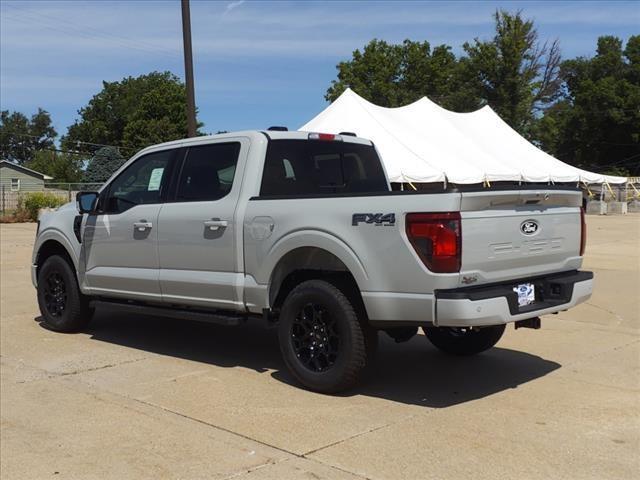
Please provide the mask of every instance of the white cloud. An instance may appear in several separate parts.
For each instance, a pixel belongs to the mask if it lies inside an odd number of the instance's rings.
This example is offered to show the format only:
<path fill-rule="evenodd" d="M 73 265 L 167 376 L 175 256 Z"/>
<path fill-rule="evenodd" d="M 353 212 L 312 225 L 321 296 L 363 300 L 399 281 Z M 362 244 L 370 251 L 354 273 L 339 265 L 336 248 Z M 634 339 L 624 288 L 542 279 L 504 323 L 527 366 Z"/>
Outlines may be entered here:
<path fill-rule="evenodd" d="M 225 13 L 231 12 L 233 10 L 245 3 L 245 0 L 235 0 L 237 1 L 233 1 L 226 5 L 225 9 Z"/>
<path fill-rule="evenodd" d="M 457 53 L 463 41 L 492 35 L 493 25 L 492 14 L 497 7 L 513 11 L 522 9 L 525 16 L 535 20 L 542 40 L 559 37 L 565 57 L 593 54 L 597 35 L 612 34 L 625 38 L 636 32 L 640 19 L 640 10 L 635 2 L 514 2 L 498 0 L 481 2 L 362 2 L 290 2 L 278 1 L 246 3 L 242 0 L 225 2 L 191 2 L 191 9 L 197 95 L 215 105 L 237 96 L 232 92 L 242 92 L 241 99 L 248 105 L 272 102 L 281 93 L 301 110 L 311 102 L 322 102 L 322 94 L 335 74 L 335 64 L 375 37 L 396 43 L 406 38 L 450 44 Z M 61 105 L 54 116 L 64 123 L 99 89 L 102 80 L 114 81 L 129 75 L 137 75 L 154 70 L 170 70 L 182 75 L 182 40 L 179 2 L 153 1 L 22 1 L 0 0 L 0 99 L 3 107 L 32 109 L 29 105 Z M 233 110 L 222 113 L 212 108 L 223 119 Z M 253 95 L 249 92 L 266 91 L 270 95 Z M 201 112 L 207 112 L 207 103 L 201 103 Z"/>

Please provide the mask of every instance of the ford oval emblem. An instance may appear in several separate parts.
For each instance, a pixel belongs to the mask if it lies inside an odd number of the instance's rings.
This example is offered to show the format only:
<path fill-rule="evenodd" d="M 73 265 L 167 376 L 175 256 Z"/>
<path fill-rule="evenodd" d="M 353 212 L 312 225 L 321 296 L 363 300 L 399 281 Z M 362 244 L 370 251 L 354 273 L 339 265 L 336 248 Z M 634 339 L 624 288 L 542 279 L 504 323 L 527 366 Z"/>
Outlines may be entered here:
<path fill-rule="evenodd" d="M 532 235 L 536 233 L 539 229 L 539 227 L 538 223 L 534 220 L 527 220 L 522 223 L 520 227 L 521 232 L 525 235 Z"/>

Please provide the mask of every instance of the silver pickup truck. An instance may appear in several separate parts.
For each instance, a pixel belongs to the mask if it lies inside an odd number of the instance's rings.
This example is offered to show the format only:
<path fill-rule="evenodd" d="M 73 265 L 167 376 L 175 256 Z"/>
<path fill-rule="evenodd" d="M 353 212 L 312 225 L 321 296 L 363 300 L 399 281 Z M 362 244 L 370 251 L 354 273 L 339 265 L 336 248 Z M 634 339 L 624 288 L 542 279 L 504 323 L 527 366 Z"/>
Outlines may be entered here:
<path fill-rule="evenodd" d="M 282 356 L 293 376 L 307 388 L 328 394 L 353 386 L 375 353 L 379 329 L 399 342 L 409 340 L 421 326 L 427 339 L 443 352 L 470 356 L 496 345 L 508 323 L 537 329 L 540 315 L 566 310 L 590 298 L 593 273 L 580 271 L 586 236 L 580 191 L 568 188 L 514 186 L 501 189 L 440 187 L 427 191 L 393 191 L 373 143 L 346 133 L 341 135 L 280 131 L 247 131 L 176 141 L 146 148 L 123 165 L 99 192 L 79 192 L 76 202 L 41 216 L 32 259 L 32 275 L 43 320 L 52 329 L 63 332 L 79 331 L 88 323 L 94 310 L 103 306 L 154 315 L 235 324 L 255 316 L 277 325 Z"/>

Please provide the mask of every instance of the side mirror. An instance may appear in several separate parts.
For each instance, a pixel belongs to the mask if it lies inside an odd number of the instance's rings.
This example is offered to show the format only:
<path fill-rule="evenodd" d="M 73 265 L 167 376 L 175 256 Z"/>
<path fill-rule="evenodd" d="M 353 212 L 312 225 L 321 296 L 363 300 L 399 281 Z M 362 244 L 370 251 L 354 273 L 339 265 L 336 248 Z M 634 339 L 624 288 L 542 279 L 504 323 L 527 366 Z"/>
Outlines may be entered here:
<path fill-rule="evenodd" d="M 81 214 L 87 213 L 91 214 L 95 212 L 99 195 L 97 192 L 80 192 L 76 194 L 76 199 L 78 210 Z"/>

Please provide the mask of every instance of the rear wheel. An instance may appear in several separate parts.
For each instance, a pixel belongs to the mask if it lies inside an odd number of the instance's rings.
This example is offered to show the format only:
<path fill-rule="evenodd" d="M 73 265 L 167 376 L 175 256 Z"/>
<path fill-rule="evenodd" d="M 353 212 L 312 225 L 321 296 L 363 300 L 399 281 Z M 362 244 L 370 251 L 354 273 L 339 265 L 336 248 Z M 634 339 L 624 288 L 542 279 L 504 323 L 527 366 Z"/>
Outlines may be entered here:
<path fill-rule="evenodd" d="M 58 255 L 53 255 L 47 259 L 39 270 L 38 277 L 37 297 L 40 311 L 46 325 L 54 330 L 62 332 L 75 332 L 83 329 L 91 319 L 92 311 L 89 307 L 87 298 L 81 293 L 73 270 L 66 259 Z"/>
<path fill-rule="evenodd" d="M 284 301 L 279 320 L 279 338 L 280 348 L 286 365 L 296 379 L 308 389 L 323 393 L 335 393 L 353 386 L 358 380 L 367 363 L 367 354 L 374 349 L 373 333 L 358 316 L 353 304 L 344 293 L 333 285 L 323 280 L 310 280 L 302 283 L 293 289 Z"/>
<path fill-rule="evenodd" d="M 492 347 L 499 341 L 503 334 L 505 329 L 505 325 L 497 325 L 495 326 L 467 328 L 447 327 L 422 327 L 426 336 L 433 345 L 442 351 L 451 354 L 464 356 L 473 355 L 485 351 Z"/>

